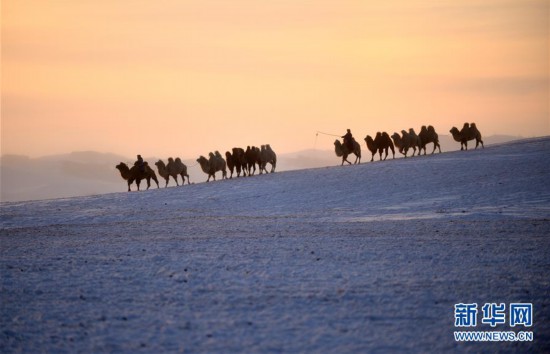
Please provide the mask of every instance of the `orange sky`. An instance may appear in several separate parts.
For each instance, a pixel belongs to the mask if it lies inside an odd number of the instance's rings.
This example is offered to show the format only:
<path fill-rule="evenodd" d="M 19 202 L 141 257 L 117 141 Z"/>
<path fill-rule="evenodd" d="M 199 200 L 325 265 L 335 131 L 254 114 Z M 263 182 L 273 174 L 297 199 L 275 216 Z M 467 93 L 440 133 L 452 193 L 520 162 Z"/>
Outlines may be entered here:
<path fill-rule="evenodd" d="M 532 136 L 550 135 L 549 92 L 549 2 L 545 0 L 474 0 L 340 1 L 315 0 L 259 1 L 255 0 L 209 1 L 111 1 L 3 0 L 2 5 L 2 51 L 1 154 L 44 155 L 89 150 L 129 155 L 195 157 L 215 149 L 222 151 L 234 146 L 269 144 L 279 153 L 312 148 L 317 130 L 343 135 L 349 127 L 358 139 L 382 129 L 391 132 L 432 123 L 440 134 L 447 134 L 451 126 L 474 120 L 484 135 L 501 134 Z M 333 138 L 319 137 L 316 148 L 332 149 Z"/>

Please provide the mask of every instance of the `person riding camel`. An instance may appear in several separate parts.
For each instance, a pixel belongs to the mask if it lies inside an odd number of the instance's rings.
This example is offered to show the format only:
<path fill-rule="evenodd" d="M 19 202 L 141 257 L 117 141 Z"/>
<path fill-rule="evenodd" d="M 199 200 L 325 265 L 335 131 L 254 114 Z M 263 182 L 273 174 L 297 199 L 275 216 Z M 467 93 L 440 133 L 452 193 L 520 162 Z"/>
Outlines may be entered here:
<path fill-rule="evenodd" d="M 145 172 L 145 164 L 143 159 L 139 153 L 137 156 L 137 160 L 134 164 L 136 167 L 137 165 L 139 169 L 142 173 Z"/>
<path fill-rule="evenodd" d="M 354 146 L 353 142 L 354 140 L 350 129 L 347 129 L 347 133 L 343 136 L 342 136 L 344 143 L 344 144 L 350 152 L 354 151 Z"/>

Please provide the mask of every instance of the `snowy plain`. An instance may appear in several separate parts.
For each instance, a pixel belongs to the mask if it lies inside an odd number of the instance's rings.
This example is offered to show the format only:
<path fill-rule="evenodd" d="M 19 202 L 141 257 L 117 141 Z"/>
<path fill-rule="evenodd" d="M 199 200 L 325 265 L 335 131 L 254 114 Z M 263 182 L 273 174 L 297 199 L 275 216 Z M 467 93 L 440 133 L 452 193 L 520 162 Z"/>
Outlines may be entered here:
<path fill-rule="evenodd" d="M 550 343 L 550 136 L 470 150 L 347 166 L 310 169 L 145 191 L 39 201 L 0 203 L 0 302 L 0 352 L 214 352 L 315 352 L 326 353 L 367 352 L 455 352 L 468 351 L 549 352 Z M 458 343 L 453 339 L 455 303 L 533 303 L 533 342 Z M 511 330 L 504 324 L 499 330 Z"/>

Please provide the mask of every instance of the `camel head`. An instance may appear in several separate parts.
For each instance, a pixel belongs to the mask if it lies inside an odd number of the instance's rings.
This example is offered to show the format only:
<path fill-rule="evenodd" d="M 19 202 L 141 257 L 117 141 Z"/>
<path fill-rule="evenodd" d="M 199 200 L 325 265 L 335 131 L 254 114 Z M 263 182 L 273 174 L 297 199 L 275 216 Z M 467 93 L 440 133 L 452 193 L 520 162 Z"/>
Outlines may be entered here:
<path fill-rule="evenodd" d="M 125 163 L 121 162 L 117 165 L 116 164 L 116 169 L 117 169 L 121 172 L 125 171 L 129 171 L 129 169 L 127 165 Z"/>
<path fill-rule="evenodd" d="M 209 164 L 209 160 L 205 157 L 201 155 L 196 161 L 202 166 L 200 167 L 204 166 L 208 166 Z"/>
<path fill-rule="evenodd" d="M 393 133 L 391 137 L 395 143 L 400 142 L 401 140 L 401 136 L 396 132 Z"/>
<path fill-rule="evenodd" d="M 155 165 L 159 168 L 165 168 L 165 165 L 163 161 L 161 160 L 157 160 L 159 161 L 155 162 Z"/>
<path fill-rule="evenodd" d="M 456 141 L 460 141 L 461 139 L 461 133 L 456 127 L 452 127 L 450 131 L 450 132 L 452 135 L 454 140 Z"/>
<path fill-rule="evenodd" d="M 128 166 L 125 163 L 121 162 L 117 165 L 116 164 L 116 169 L 118 169 L 123 179 L 127 180 L 128 179 L 130 174 L 130 170 Z"/>
<path fill-rule="evenodd" d="M 377 147 L 376 148 L 376 144 L 372 137 L 369 135 L 367 135 L 364 140 L 365 140 L 366 143 L 369 150 L 374 153 L 373 151 L 376 151 Z"/>

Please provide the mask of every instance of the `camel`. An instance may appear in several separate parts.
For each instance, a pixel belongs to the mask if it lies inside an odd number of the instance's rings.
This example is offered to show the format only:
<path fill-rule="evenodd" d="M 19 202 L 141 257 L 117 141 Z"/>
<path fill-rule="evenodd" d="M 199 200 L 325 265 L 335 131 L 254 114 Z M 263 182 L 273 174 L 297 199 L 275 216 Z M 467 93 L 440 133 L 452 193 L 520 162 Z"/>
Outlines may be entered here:
<path fill-rule="evenodd" d="M 135 180 L 137 186 L 137 190 L 140 191 L 140 183 L 144 178 L 147 182 L 147 189 L 149 189 L 151 184 L 150 181 L 152 178 L 156 183 L 159 189 L 159 185 L 157 177 L 154 171 L 149 166 L 147 162 L 144 162 L 144 171 L 140 170 L 139 166 L 135 165 L 130 168 L 124 163 L 120 162 L 116 167 L 119 171 L 123 179 L 127 180 L 128 186 L 128 192 L 132 191 L 130 187 Z"/>
<path fill-rule="evenodd" d="M 403 154 L 406 159 L 409 148 L 413 148 L 413 157 L 416 150 L 416 146 L 414 140 L 410 137 L 409 133 L 404 130 L 401 131 L 402 135 L 401 137 L 396 131 L 391 137 L 393 140 L 395 147 L 397 147 L 399 152 Z"/>
<path fill-rule="evenodd" d="M 187 172 L 187 166 L 183 163 L 179 157 L 178 156 L 172 164 L 171 164 L 169 158 L 169 163 L 167 164 L 167 168 L 170 174 L 179 174 L 182 178 L 182 185 L 186 184 L 185 183 L 185 177 L 187 177 L 188 184 L 190 184 L 189 174 Z"/>
<path fill-rule="evenodd" d="M 340 142 L 339 140 L 335 140 L 334 144 L 335 146 L 335 152 L 338 157 L 342 157 L 342 166 L 344 162 L 348 162 L 351 166 L 351 162 L 347 160 L 347 156 L 351 154 L 352 153 L 356 155 L 356 159 L 354 163 L 355 164 L 359 163 L 360 165 L 361 153 L 361 148 L 359 144 L 354 138 L 353 141 L 354 151 L 348 151 L 348 147 Z"/>
<path fill-rule="evenodd" d="M 378 150 L 378 146 L 375 143 L 374 139 L 369 135 L 367 135 L 364 140 L 365 140 L 368 150 L 372 153 L 371 162 L 375 161 L 374 160 L 374 157 Z"/>
<path fill-rule="evenodd" d="M 377 151 L 379 154 L 380 160 L 386 160 L 388 155 L 388 151 L 390 148 L 395 159 L 395 155 L 394 144 L 389 136 L 386 132 L 380 133 L 382 132 L 377 132 L 376 136 L 373 140 L 372 137 L 368 135 L 365 139 L 368 148 L 372 154 L 371 162 L 374 161 L 374 157 Z M 385 157 L 382 159 L 382 152 L 385 151 Z"/>
<path fill-rule="evenodd" d="M 439 142 L 438 135 L 435 131 L 434 127 L 430 125 L 426 128 L 425 124 L 424 126 L 421 127 L 421 130 L 419 134 L 420 142 L 420 150 L 419 155 L 421 154 L 422 148 L 424 151 L 424 155 L 426 155 L 426 145 L 429 143 L 433 143 L 434 147 L 432 153 L 433 155 L 437 147 L 439 149 L 439 153 L 441 153 L 441 148 Z"/>
<path fill-rule="evenodd" d="M 271 148 L 269 144 L 266 144 L 261 146 L 260 157 L 261 159 L 260 172 L 261 175 L 264 170 L 267 174 L 268 172 L 266 168 L 267 163 L 270 163 L 272 167 L 271 168 L 271 173 L 275 172 L 276 165 L 277 161 L 277 158 L 275 153 Z"/>
<path fill-rule="evenodd" d="M 226 162 L 219 154 L 219 152 L 216 152 L 217 154 L 210 153 L 209 155 L 210 159 L 206 159 L 202 154 L 197 160 L 200 165 L 203 172 L 207 174 L 208 178 L 206 182 L 210 182 L 209 181 L 212 176 L 215 181 L 216 179 L 215 173 L 221 170 L 222 174 L 222 179 L 227 179 Z"/>
<path fill-rule="evenodd" d="M 417 155 L 421 154 L 420 153 L 420 148 L 421 142 L 419 137 L 415 132 L 413 128 L 410 128 L 408 133 L 411 140 L 410 144 L 412 144 L 408 147 L 413 148 L 413 155 L 411 156 L 414 156 L 416 152 L 416 148 L 418 148 L 419 151 Z"/>
<path fill-rule="evenodd" d="M 245 152 L 244 149 L 240 148 L 233 148 L 232 151 L 233 160 L 237 174 L 237 177 L 240 177 L 241 171 L 243 174 L 243 176 L 246 176 L 246 172 L 247 164 L 245 156 Z"/>
<path fill-rule="evenodd" d="M 261 153 L 260 149 L 254 146 L 250 147 L 249 145 L 245 153 L 245 157 L 247 162 L 247 168 L 249 177 L 250 176 L 254 175 L 254 174 L 256 170 L 256 164 L 261 165 Z"/>
<path fill-rule="evenodd" d="M 484 149 L 484 145 L 482 139 L 481 134 L 477 128 L 475 123 L 467 124 L 469 123 L 464 123 L 463 127 L 459 132 L 456 127 L 452 127 L 450 131 L 452 135 L 454 140 L 461 143 L 461 150 L 467 150 L 467 141 L 476 139 L 476 145 L 475 149 L 477 149 L 480 142 Z"/>
<path fill-rule="evenodd" d="M 227 166 L 230 172 L 230 177 L 228 178 L 232 179 L 233 174 L 235 170 L 235 160 L 231 152 L 227 151 L 225 154 L 226 156 L 226 160 Z"/>
<path fill-rule="evenodd" d="M 378 132 L 374 140 L 374 142 L 378 147 L 380 158 L 382 161 L 382 152 L 385 151 L 385 156 L 383 160 L 387 160 L 386 159 L 388 155 L 388 150 L 391 149 L 394 160 L 395 158 L 395 154 L 394 145 L 390 137 L 387 132 L 381 132 L 383 133 Z"/>
<path fill-rule="evenodd" d="M 187 166 L 182 162 L 180 158 L 176 158 L 175 161 L 171 156 L 168 160 L 168 164 L 166 166 L 162 160 L 158 160 L 155 164 L 157 167 L 160 176 L 164 178 L 166 182 L 165 187 L 168 185 L 170 176 L 175 180 L 178 187 L 179 183 L 177 177 L 179 174 L 182 178 L 182 185 L 186 184 L 185 183 L 185 177 L 187 177 L 188 183 L 190 185 L 189 176 L 187 173 Z"/>

